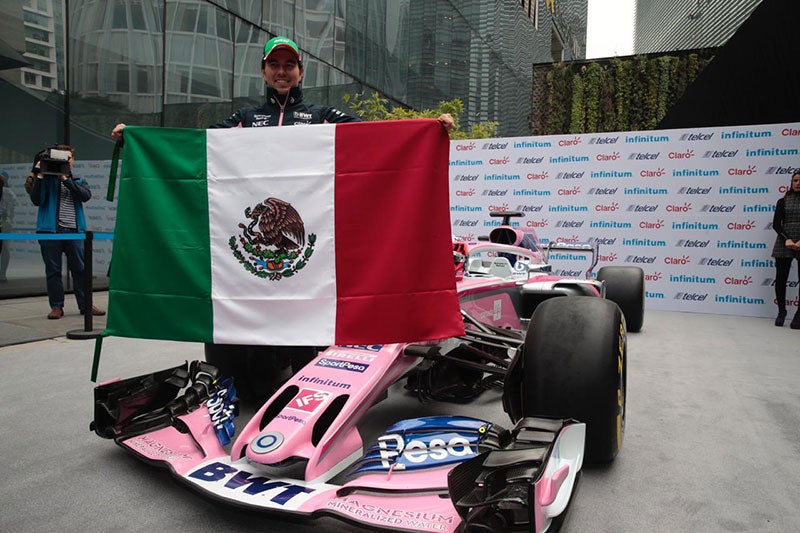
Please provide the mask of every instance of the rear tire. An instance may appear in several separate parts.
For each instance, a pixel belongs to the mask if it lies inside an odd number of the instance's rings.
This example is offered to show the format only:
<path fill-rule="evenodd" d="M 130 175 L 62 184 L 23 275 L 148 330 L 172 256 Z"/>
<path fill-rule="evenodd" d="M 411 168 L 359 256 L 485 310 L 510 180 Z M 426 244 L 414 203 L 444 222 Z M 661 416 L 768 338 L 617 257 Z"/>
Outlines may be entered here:
<path fill-rule="evenodd" d="M 606 298 L 616 303 L 621 309 L 625 317 L 627 332 L 640 332 L 643 326 L 645 302 L 644 285 L 644 271 L 638 267 L 611 266 L 600 268 L 597 274 L 597 279 L 605 282 L 606 290 Z"/>
<path fill-rule="evenodd" d="M 521 417 L 542 416 L 557 418 L 573 418 L 587 425 L 585 456 L 589 463 L 605 463 L 613 460 L 621 448 L 625 428 L 626 336 L 622 312 L 614 302 L 595 297 L 581 296 L 549 299 L 537 307 L 529 326 L 524 349 L 521 372 Z"/>

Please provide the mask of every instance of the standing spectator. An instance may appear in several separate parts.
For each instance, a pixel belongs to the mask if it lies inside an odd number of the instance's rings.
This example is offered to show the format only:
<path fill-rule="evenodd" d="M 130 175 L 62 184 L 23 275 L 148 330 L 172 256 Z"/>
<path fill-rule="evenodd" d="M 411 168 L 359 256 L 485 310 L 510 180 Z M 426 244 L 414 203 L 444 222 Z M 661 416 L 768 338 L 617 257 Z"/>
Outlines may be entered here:
<path fill-rule="evenodd" d="M 775 320 L 775 326 L 782 327 L 787 314 L 786 305 L 786 288 L 793 259 L 798 261 L 798 275 L 800 279 L 800 170 L 796 170 L 792 176 L 790 186 L 784 197 L 778 200 L 773 219 L 773 228 L 777 234 L 772 253 L 776 266 L 775 292 L 778 309 L 778 314 Z M 790 324 L 791 329 L 800 329 L 800 308 L 798 308 Z"/>
<path fill-rule="evenodd" d="M 36 233 L 84 233 L 86 228 L 83 204 L 91 198 L 91 191 L 84 180 L 73 176 L 74 150 L 69 145 L 57 145 L 55 149 L 69 153 L 69 174 L 54 175 L 41 173 L 41 154 L 37 156 L 32 172 L 34 176 L 32 186 L 29 194 L 33 204 L 38 206 L 37 224 Z M 48 297 L 51 309 L 47 319 L 60 319 L 64 314 L 64 290 L 62 276 L 62 255 L 66 255 L 68 267 L 72 275 L 75 296 L 81 314 L 85 313 L 84 267 L 84 240 L 40 240 L 41 253 L 45 266 Z M 90 311 L 96 316 L 104 316 L 105 312 L 93 306 Z"/>
<path fill-rule="evenodd" d="M 13 231 L 13 227 L 14 211 L 16 203 L 16 199 L 15 195 L 8 185 L 9 177 L 7 171 L 0 171 L 0 233 L 9 233 Z M 0 282 L 7 282 L 7 273 L 10 257 L 10 251 L 7 243 L 0 240 Z"/>

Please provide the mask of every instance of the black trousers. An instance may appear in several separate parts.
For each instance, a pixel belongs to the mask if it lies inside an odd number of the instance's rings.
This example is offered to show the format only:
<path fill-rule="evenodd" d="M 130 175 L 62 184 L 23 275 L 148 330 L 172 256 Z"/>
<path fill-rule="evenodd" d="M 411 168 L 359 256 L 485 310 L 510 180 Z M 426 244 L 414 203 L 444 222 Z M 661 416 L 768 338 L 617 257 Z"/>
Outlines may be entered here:
<path fill-rule="evenodd" d="M 792 264 L 793 258 L 774 258 L 776 266 L 775 292 L 777 304 L 779 310 L 786 310 L 786 290 L 788 279 Z M 798 279 L 800 282 L 800 258 L 798 258 Z"/>

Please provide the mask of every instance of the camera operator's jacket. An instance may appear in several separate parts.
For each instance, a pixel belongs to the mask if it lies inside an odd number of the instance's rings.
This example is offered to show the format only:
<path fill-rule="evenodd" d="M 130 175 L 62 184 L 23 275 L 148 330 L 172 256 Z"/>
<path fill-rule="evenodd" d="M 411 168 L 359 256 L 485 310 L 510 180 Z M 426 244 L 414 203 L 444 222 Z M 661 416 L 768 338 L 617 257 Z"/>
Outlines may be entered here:
<path fill-rule="evenodd" d="M 242 108 L 220 123 L 211 126 L 211 128 L 260 127 L 347 122 L 360 122 L 360 118 L 348 115 L 333 107 L 308 104 L 303 101 L 303 95 L 300 87 L 293 87 L 287 96 L 281 96 L 272 88 L 268 86 L 267 95 L 267 101 L 260 106 Z"/>
<path fill-rule="evenodd" d="M 59 189 L 61 182 L 54 176 L 46 176 L 41 179 L 35 178 L 30 193 L 33 204 L 39 206 L 37 217 L 36 233 L 57 233 L 59 198 Z M 63 184 L 70 192 L 74 201 L 76 217 L 76 227 L 78 232 L 85 232 L 86 224 L 83 203 L 91 199 L 91 191 L 83 179 L 75 177 L 70 173 L 69 177 Z"/>

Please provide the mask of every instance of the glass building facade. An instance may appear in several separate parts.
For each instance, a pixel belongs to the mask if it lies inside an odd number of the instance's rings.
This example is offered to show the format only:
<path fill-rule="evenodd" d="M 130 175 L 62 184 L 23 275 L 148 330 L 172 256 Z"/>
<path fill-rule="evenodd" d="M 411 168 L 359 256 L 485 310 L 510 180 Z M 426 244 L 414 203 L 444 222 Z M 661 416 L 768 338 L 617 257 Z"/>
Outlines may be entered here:
<path fill-rule="evenodd" d="M 722 47 L 761 2 L 761 0 L 678 0 L 667 2 L 660 0 L 637 0 L 634 45 L 634 53 L 655 53 L 704 48 Z"/>
<path fill-rule="evenodd" d="M 6 189 L 15 193 L 15 222 L 9 225 L 17 232 L 35 232 L 35 209 L 21 187 L 35 153 L 56 142 L 68 142 L 76 148 L 76 158 L 96 194 L 86 208 L 91 211 L 89 225 L 96 232 L 113 232 L 115 205 L 105 200 L 109 162 L 113 148 L 109 133 L 116 123 L 179 127 L 206 127 L 244 106 L 261 103 L 266 92 L 259 68 L 264 42 L 276 35 L 287 35 L 299 44 L 305 67 L 303 86 L 308 101 L 345 108 L 343 95 L 375 90 L 394 105 L 423 110 L 435 107 L 442 101 L 459 97 L 465 105 L 462 126 L 497 120 L 501 136 L 529 134 L 532 64 L 585 57 L 586 0 L 123 0 L 4 0 L 0 5 L 0 44 L 23 55 L 24 65 L 3 63 L 0 72 L 0 107 L 7 127 L 0 130 L 0 169 L 10 174 Z M 36 242 L 17 241 L 8 246 L 26 274 L 43 272 Z M 110 243 L 96 243 L 97 270 L 105 271 L 110 254 Z"/>

